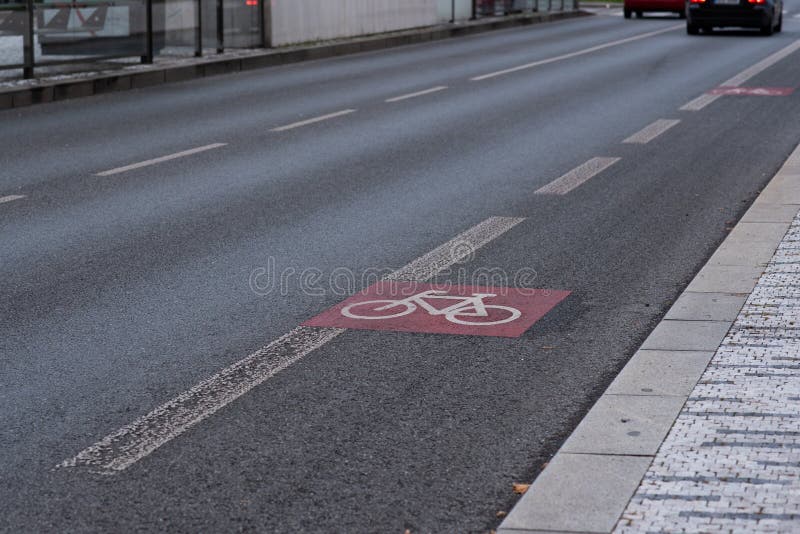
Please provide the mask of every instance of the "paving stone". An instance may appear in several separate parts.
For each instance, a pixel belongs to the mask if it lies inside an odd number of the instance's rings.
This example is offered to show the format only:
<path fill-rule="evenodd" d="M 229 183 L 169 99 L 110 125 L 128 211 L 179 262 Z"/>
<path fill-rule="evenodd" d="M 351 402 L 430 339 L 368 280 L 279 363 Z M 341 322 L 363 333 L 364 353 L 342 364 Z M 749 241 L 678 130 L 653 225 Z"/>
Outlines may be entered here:
<path fill-rule="evenodd" d="M 757 284 L 692 392 L 632 499 L 616 525 L 615 532 L 800 532 L 800 266 L 800 217 L 795 211 L 795 219 Z"/>

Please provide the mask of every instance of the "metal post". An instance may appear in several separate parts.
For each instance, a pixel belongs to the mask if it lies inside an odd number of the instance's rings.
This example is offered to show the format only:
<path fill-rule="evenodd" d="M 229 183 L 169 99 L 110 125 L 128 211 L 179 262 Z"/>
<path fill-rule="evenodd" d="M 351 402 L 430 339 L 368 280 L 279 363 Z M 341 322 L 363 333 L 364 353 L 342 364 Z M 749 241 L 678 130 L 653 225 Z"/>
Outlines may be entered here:
<path fill-rule="evenodd" d="M 548 12 L 551 12 L 552 10 L 552 0 L 548 0 Z"/>
<path fill-rule="evenodd" d="M 35 53 L 34 48 L 34 4 L 33 0 L 26 0 L 26 26 L 24 30 L 23 41 L 23 58 L 24 62 L 23 73 L 23 78 L 28 79 L 33 78 L 34 74 Z"/>
<path fill-rule="evenodd" d="M 472 0 L 471 13 L 470 21 L 471 20 L 475 20 L 477 17 L 477 0 Z"/>
<path fill-rule="evenodd" d="M 145 38 L 146 42 L 146 47 L 145 54 L 141 58 L 141 62 L 147 64 L 152 64 L 154 55 L 153 26 L 153 0 L 145 0 L 146 22 L 146 34 Z"/>
<path fill-rule="evenodd" d="M 224 31 L 223 8 L 223 0 L 217 0 L 216 3 L 217 27 L 217 53 L 220 54 L 224 52 Z"/>
<path fill-rule="evenodd" d="M 451 3 L 451 16 L 450 23 L 454 23 L 455 21 L 455 8 L 456 0 L 452 0 Z"/>
<path fill-rule="evenodd" d="M 202 23 L 203 22 L 202 15 L 202 8 L 203 0 L 197 0 L 195 21 L 196 25 L 195 40 L 195 51 L 194 53 L 195 57 L 202 57 L 203 38 L 202 34 L 203 30 Z"/>
<path fill-rule="evenodd" d="M 560 11 L 564 11 L 564 8 L 565 0 L 561 0 L 560 5 Z"/>
<path fill-rule="evenodd" d="M 259 9 L 260 31 L 260 45 L 263 49 L 268 47 L 266 27 L 266 9 L 265 4 L 267 0 L 259 0 Z"/>

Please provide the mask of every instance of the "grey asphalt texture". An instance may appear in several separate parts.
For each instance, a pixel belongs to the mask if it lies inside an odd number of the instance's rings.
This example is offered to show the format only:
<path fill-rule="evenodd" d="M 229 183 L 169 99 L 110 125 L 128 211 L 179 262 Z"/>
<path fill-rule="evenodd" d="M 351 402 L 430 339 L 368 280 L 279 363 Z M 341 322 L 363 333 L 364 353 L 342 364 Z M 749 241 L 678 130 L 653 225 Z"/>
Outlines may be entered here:
<path fill-rule="evenodd" d="M 683 29 L 482 82 L 468 78 L 681 23 L 677 18 L 594 17 L 16 110 L 0 113 L 0 195 L 27 195 L 0 208 L 0 531 L 86 531 L 487 532 L 516 501 L 512 482 L 531 482 L 800 140 L 800 91 L 787 97 L 724 97 L 699 112 L 678 111 L 678 107 L 800 37 L 800 20 L 786 17 L 783 33 L 768 38 L 737 31 L 689 38 Z M 570 296 L 518 339 L 350 330 L 117 476 L 55 468 L 56 464 L 344 299 L 333 292 L 305 293 L 293 277 L 284 292 L 254 294 L 248 283 L 251 272 L 274 261 L 276 270 L 316 268 L 324 273 L 400 267 L 492 215 L 529 218 L 482 249 L 463 267 L 466 278 L 479 269 L 536 270 L 533 287 L 571 290 Z M 622 157 L 618 163 L 565 196 L 535 196 L 535 190 L 596 155 Z M 796 53 L 749 81 L 748 86 L 800 86 L 800 61 Z M 215 142 L 227 147 L 114 176 L 97 177 L 96 172 Z M 622 145 L 621 141 L 658 118 L 679 118 L 683 122 L 647 145 Z M 286 132 L 270 132 L 273 127 L 346 108 L 359 110 L 349 116 Z M 447 90 L 390 105 L 383 99 L 439 85 Z M 796 0 L 786 5 L 791 15 L 800 9 Z"/>

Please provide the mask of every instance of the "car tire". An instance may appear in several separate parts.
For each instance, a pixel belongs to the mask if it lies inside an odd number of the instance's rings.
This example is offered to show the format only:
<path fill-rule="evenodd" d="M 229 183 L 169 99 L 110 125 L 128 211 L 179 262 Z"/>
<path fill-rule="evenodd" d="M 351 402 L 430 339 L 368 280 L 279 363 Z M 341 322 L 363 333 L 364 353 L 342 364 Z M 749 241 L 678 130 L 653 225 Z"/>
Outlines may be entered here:
<path fill-rule="evenodd" d="M 713 32 L 713 27 L 711 26 L 703 26 L 702 29 L 703 33 L 708 34 L 714 33 Z"/>
<path fill-rule="evenodd" d="M 782 14 L 781 14 L 777 25 L 776 25 L 774 30 L 777 34 L 778 33 L 782 31 Z"/>
<path fill-rule="evenodd" d="M 686 17 L 686 13 L 683 11 L 682 11 L 678 13 L 680 19 L 685 19 Z"/>
<path fill-rule="evenodd" d="M 623 10 L 624 18 L 626 19 L 630 19 L 632 15 L 632 11 L 630 9 L 626 8 Z"/>
<path fill-rule="evenodd" d="M 699 33 L 699 28 L 696 24 L 687 23 L 686 30 L 688 35 L 698 35 Z"/>
<path fill-rule="evenodd" d="M 641 11 L 636 11 L 636 17 L 640 19 L 643 18 L 643 12 Z"/>
<path fill-rule="evenodd" d="M 766 36 L 770 36 L 773 34 L 774 30 L 773 22 L 771 19 L 768 24 L 764 26 L 761 27 L 760 31 L 762 35 Z"/>

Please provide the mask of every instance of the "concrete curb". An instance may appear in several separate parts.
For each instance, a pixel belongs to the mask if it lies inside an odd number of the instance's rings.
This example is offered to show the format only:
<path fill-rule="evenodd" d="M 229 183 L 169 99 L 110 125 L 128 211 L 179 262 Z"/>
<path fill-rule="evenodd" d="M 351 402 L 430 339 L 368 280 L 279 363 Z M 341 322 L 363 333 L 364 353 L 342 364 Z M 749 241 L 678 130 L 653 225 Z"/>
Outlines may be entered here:
<path fill-rule="evenodd" d="M 799 144 L 751 207 L 579 425 L 499 527 L 498 534 L 516 534 L 540 532 L 605 533 L 612 532 L 682 408 L 734 321 L 800 209 L 800 148 Z"/>
<path fill-rule="evenodd" d="M 7 89 L 0 89 L 0 110 L 151 86 L 212 76 L 351 54 L 470 35 L 494 30 L 505 29 L 592 15 L 586 11 L 575 10 L 562 12 L 523 14 L 431 27 L 307 46 L 265 50 L 261 52 L 234 54 L 227 57 L 187 58 L 168 65 L 136 66 L 124 69 L 87 75 L 79 73 L 69 77 L 47 78 Z"/>

